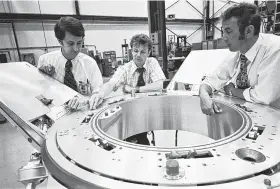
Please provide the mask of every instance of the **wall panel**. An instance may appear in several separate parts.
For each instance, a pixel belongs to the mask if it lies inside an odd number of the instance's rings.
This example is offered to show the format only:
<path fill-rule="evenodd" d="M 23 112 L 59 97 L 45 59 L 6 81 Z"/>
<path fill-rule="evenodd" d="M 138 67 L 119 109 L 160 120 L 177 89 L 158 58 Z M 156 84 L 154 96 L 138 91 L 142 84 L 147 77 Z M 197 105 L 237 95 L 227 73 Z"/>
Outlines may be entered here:
<path fill-rule="evenodd" d="M 30 47 L 43 46 L 45 43 L 43 34 L 42 27 L 41 23 L 16 23 L 15 26 L 18 42 L 19 46 L 22 47 Z"/>
<path fill-rule="evenodd" d="M 169 9 L 166 10 L 166 15 L 171 14 L 175 14 L 175 17 L 177 18 L 184 19 L 182 18 L 193 19 L 202 19 L 202 15 L 198 12 L 199 10 L 202 14 L 203 8 L 203 1 L 191 0 L 187 1 L 192 4 L 195 8 L 194 8 L 189 4 L 185 1 L 181 0 L 180 1 L 172 6 L 173 7 L 168 8 L 168 6 L 165 7 Z"/>
<path fill-rule="evenodd" d="M 19 1 L 8 1 L 10 8 L 12 13 L 38 13 L 36 14 L 40 13 L 39 8 L 38 1 L 32 1 L 21 0 Z"/>
<path fill-rule="evenodd" d="M 0 13 L 5 13 L 6 11 L 4 5 L 4 3 L 2 2 L 0 2 Z"/>
<path fill-rule="evenodd" d="M 56 46 L 60 45 L 58 41 L 55 36 L 54 29 L 55 23 L 45 22 L 43 23 L 44 29 L 44 34 L 46 38 L 47 44 L 49 46 Z"/>
<path fill-rule="evenodd" d="M 57 1 L 51 0 L 41 0 L 39 1 L 42 14 L 68 14 L 73 15 L 71 14 L 76 14 L 75 5 L 74 1 L 72 0 L 55 0 Z M 79 3 L 84 2 L 80 0 Z"/>
<path fill-rule="evenodd" d="M 86 15 L 91 15 L 112 16 L 118 16 L 139 17 L 146 17 L 148 16 L 147 5 L 147 1 L 143 0 L 135 0 L 127 1 L 129 0 L 119 1 L 110 1 L 106 0 L 102 1 L 98 1 L 94 0 L 95 1 L 79 1 L 80 11 L 81 14 Z"/>
<path fill-rule="evenodd" d="M 126 42 L 129 43 L 132 36 L 136 34 L 143 33 L 149 35 L 148 24 L 143 24 L 139 25 L 134 24 L 128 25 L 124 24 L 118 25 L 107 25 L 102 24 L 98 25 L 85 25 L 86 30 L 85 45 L 96 45 L 98 51 L 110 51 L 112 50 L 117 52 L 117 57 L 122 56 L 122 51 L 121 44 L 124 44 L 124 39 L 127 39 Z"/>
<path fill-rule="evenodd" d="M 14 46 L 13 43 L 13 38 L 12 27 L 10 23 L 0 23 L 0 48 L 12 48 Z"/>

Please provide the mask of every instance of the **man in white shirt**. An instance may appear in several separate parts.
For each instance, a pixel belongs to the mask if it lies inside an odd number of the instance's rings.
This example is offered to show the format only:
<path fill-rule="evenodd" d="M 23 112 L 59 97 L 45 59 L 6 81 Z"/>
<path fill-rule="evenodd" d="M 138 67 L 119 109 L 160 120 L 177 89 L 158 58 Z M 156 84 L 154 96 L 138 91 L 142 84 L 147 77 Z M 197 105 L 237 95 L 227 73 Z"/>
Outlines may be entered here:
<path fill-rule="evenodd" d="M 223 38 L 231 52 L 238 52 L 232 56 L 227 58 L 223 64 L 213 73 L 203 81 L 200 87 L 200 101 L 202 112 L 207 115 L 213 115 L 222 111 L 218 105 L 214 103 L 211 97 L 214 90 L 219 90 L 224 88 L 226 94 L 241 98 L 249 102 L 267 104 L 280 109 L 280 37 L 272 34 L 260 34 L 261 17 L 258 13 L 257 8 L 254 4 L 242 3 L 229 8 L 222 14 L 222 22 Z"/>
<path fill-rule="evenodd" d="M 109 81 L 103 85 L 98 94 L 93 95 L 90 100 L 90 108 L 95 109 L 98 105 L 102 103 L 103 99 L 108 95 L 114 90 L 116 90 L 121 86 L 123 87 L 123 91 L 130 94 L 133 89 L 137 92 L 142 92 L 157 91 L 161 89 L 163 82 L 166 78 L 158 62 L 155 58 L 148 57 L 151 51 L 152 43 L 150 39 L 147 35 L 143 34 L 139 34 L 132 37 L 130 44 L 132 49 L 133 60 L 118 68 L 118 69 Z"/>
<path fill-rule="evenodd" d="M 80 52 L 84 40 L 85 32 L 84 27 L 80 21 L 72 17 L 62 17 L 59 21 L 54 27 L 55 35 L 59 42 L 61 46 L 60 50 L 51 52 L 40 56 L 37 67 L 38 69 L 51 76 L 57 80 L 83 95 L 91 96 L 95 92 L 97 92 L 103 83 L 102 76 L 98 66 L 93 58 Z M 75 97 L 68 102 L 69 107 L 73 109 L 77 109 L 81 98 Z"/>

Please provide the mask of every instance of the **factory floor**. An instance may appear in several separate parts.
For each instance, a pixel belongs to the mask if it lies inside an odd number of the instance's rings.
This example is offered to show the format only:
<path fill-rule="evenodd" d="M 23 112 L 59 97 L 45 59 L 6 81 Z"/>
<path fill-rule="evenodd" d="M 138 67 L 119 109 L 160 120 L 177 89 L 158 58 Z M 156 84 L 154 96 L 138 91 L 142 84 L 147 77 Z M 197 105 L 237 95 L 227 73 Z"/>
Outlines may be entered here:
<path fill-rule="evenodd" d="M 0 189 L 24 189 L 25 187 L 24 185 L 17 181 L 18 180 L 17 176 L 17 172 L 19 168 L 27 164 L 31 154 L 33 152 L 33 148 L 21 134 L 8 122 L 0 125 Z"/>

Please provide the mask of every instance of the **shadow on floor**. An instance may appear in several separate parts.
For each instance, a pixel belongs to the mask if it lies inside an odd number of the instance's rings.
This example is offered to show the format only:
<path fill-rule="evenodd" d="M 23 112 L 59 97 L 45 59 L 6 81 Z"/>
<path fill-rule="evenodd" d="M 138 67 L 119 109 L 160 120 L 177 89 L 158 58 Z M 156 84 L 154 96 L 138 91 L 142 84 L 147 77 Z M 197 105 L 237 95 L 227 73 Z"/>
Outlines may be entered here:
<path fill-rule="evenodd" d="M 32 147 L 27 141 L 10 123 L 6 122 L 6 123 L 0 125 L 0 189 L 25 189 L 25 186 L 18 181 L 17 174 L 18 169 L 23 166 L 26 165 L 30 158 L 30 156 L 33 151 Z"/>

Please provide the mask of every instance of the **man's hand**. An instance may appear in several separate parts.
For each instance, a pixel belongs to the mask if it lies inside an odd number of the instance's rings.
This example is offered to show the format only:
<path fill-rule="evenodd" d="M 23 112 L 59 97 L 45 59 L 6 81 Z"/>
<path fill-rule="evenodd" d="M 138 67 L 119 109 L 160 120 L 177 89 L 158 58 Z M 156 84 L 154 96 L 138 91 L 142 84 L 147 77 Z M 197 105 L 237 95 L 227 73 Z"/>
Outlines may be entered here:
<path fill-rule="evenodd" d="M 48 75 L 52 76 L 55 72 L 55 67 L 50 64 L 46 65 L 43 65 L 38 69 Z"/>
<path fill-rule="evenodd" d="M 79 99 L 80 100 L 78 97 L 73 97 L 75 98 L 70 99 L 68 103 L 67 104 L 69 108 L 73 110 L 77 110 L 80 103 Z"/>
<path fill-rule="evenodd" d="M 224 86 L 224 90 L 226 95 L 232 96 L 233 94 L 232 93 L 232 89 L 236 88 L 235 87 L 233 83 L 231 81 L 228 85 Z"/>
<path fill-rule="evenodd" d="M 124 85 L 123 90 L 125 93 L 131 93 L 133 89 L 136 89 L 133 87 L 128 86 L 130 85 Z"/>
<path fill-rule="evenodd" d="M 70 108 L 70 110 L 76 110 L 86 108 L 84 107 L 88 108 L 89 102 L 89 100 L 84 98 L 78 97 L 77 96 L 69 100 L 67 104 L 68 108 Z"/>
<path fill-rule="evenodd" d="M 215 115 L 215 113 L 219 113 L 223 111 L 222 110 L 212 99 L 209 95 L 205 95 L 207 96 L 200 96 L 200 103 L 202 112 L 207 115 Z"/>
<path fill-rule="evenodd" d="M 94 94 L 92 95 L 89 101 L 90 109 L 96 109 L 97 107 L 98 106 L 103 102 L 104 96 L 102 92 L 98 92 L 100 93 Z"/>

